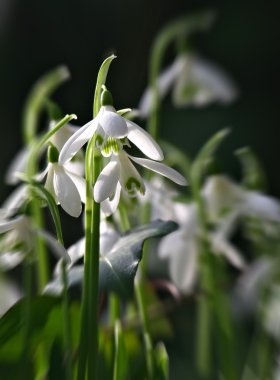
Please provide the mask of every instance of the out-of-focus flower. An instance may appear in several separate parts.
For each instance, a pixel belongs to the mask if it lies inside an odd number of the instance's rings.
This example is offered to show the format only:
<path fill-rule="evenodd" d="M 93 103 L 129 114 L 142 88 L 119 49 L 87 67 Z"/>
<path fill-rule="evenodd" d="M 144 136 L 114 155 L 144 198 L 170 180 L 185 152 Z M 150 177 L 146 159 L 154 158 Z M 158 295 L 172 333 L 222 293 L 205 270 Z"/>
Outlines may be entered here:
<path fill-rule="evenodd" d="M 25 147 L 17 153 L 15 157 L 12 161 L 7 171 L 5 179 L 6 183 L 10 185 L 17 185 L 20 181 L 20 175 L 24 174 L 26 170 L 27 163 L 30 152 L 30 147 Z M 66 124 L 60 129 L 50 138 L 50 142 L 60 151 L 65 143 L 79 128 L 70 124 Z M 66 168 L 72 172 L 76 173 L 78 175 L 83 175 L 84 171 L 84 164 L 83 155 L 81 151 L 80 154 L 74 158 L 76 159 L 66 163 Z M 51 121 L 49 125 L 49 130 L 53 129 L 57 123 L 55 121 Z"/>
<path fill-rule="evenodd" d="M 82 211 L 82 207 L 81 202 L 85 203 L 86 193 L 85 179 L 68 170 L 65 166 L 61 161 L 59 153 L 57 149 L 53 145 L 49 147 L 49 153 L 48 155 L 49 163 L 45 171 L 47 175 L 45 186 L 48 191 L 53 195 L 55 199 L 68 214 L 74 217 L 78 217 Z"/>
<path fill-rule="evenodd" d="M 157 82 L 160 97 L 164 98 L 171 89 L 173 89 L 172 94 L 173 102 L 176 107 L 191 106 L 202 107 L 214 102 L 225 104 L 229 103 L 235 99 L 237 95 L 237 89 L 232 80 L 218 67 L 214 64 L 203 59 L 191 53 L 185 53 L 178 56 L 171 65 L 164 70 L 160 75 Z M 142 97 L 138 106 L 139 116 L 146 118 L 151 111 L 153 102 L 153 96 L 151 88 L 147 88 Z"/>
<path fill-rule="evenodd" d="M 0 241 L 0 268 L 3 270 L 8 270 L 16 266 L 27 257 L 26 256 L 31 253 L 34 247 L 34 242 L 37 234 L 42 237 L 50 247 L 55 255 L 59 258 L 64 258 L 69 261 L 69 257 L 66 251 L 62 245 L 58 243 L 56 239 L 46 231 L 35 228 L 26 216 L 19 216 L 12 219 L 1 220 L 0 225 L 0 234 L 4 234 Z"/>
<path fill-rule="evenodd" d="M 239 250 L 229 241 L 238 223 L 242 218 L 253 217 L 260 221 L 265 231 L 269 232 L 274 229 L 269 228 L 271 223 L 280 223 L 280 204 L 277 200 L 259 192 L 246 190 L 236 184 L 226 177 L 222 176 L 213 176 L 208 178 L 202 190 L 203 198 L 205 203 L 207 218 L 213 225 L 212 229 L 208 232 L 208 236 L 213 252 L 224 255 L 231 264 L 240 269 L 245 269 L 245 262 Z M 188 204 L 181 204 L 180 209 L 181 219 L 175 217 L 177 213 L 173 211 L 174 218 L 179 224 L 179 229 L 161 240 L 159 247 L 159 254 L 161 258 L 165 258 L 169 260 L 169 268 L 171 277 L 178 288 L 187 293 L 192 289 L 197 275 L 198 267 L 198 260 L 200 248 L 199 241 L 201 235 L 200 226 L 196 205 L 193 203 Z"/>

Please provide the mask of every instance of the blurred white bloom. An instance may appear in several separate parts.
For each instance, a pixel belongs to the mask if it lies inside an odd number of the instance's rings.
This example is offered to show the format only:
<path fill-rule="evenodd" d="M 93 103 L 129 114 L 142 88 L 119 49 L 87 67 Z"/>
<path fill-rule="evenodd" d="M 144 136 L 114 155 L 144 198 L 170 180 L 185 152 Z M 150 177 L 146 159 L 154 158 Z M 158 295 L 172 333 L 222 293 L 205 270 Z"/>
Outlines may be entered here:
<path fill-rule="evenodd" d="M 193 54 L 185 53 L 178 56 L 171 65 L 164 70 L 160 75 L 157 82 L 160 96 L 162 99 L 173 88 L 172 94 L 174 105 L 178 107 L 189 106 L 203 107 L 213 102 L 228 103 L 234 100 L 237 95 L 237 91 L 236 87 L 230 78 L 218 67 L 212 63 L 205 60 Z M 145 90 L 139 104 L 139 116 L 146 118 L 152 110 L 153 98 L 152 90 L 149 88 Z"/>
<path fill-rule="evenodd" d="M 209 220 L 213 225 L 213 230 L 208 233 L 213 252 L 224 255 L 231 264 L 240 270 L 245 268 L 245 261 L 237 248 L 231 244 L 230 239 L 239 221 L 244 217 L 254 217 L 258 219 L 264 227 L 273 223 L 280 223 L 280 203 L 276 200 L 259 192 L 246 190 L 236 184 L 226 177 L 222 176 L 213 176 L 208 178 L 202 190 L 203 197 L 205 204 L 207 216 Z M 187 204 L 181 204 L 180 208 L 181 218 L 176 217 L 177 212 L 174 212 L 177 202 L 174 202 L 173 216 L 175 221 L 179 222 L 179 229 L 161 240 L 159 247 L 159 254 L 161 258 L 165 258 L 169 260 L 169 266 L 170 274 L 172 279 L 179 289 L 187 293 L 191 290 L 197 277 L 199 250 L 199 238 L 201 233 L 197 209 L 195 203 Z"/>
<path fill-rule="evenodd" d="M 5 178 L 5 182 L 10 185 L 17 185 L 20 181 L 20 175 L 25 173 L 28 159 L 30 151 L 30 147 L 25 147 L 18 152 L 8 168 Z M 66 124 L 60 129 L 51 137 L 49 141 L 60 151 L 65 143 L 79 128 L 70 124 Z M 83 175 L 84 171 L 84 164 L 82 152 L 78 155 L 75 160 L 67 162 L 66 167 L 71 171 L 79 175 Z M 49 130 L 53 129 L 57 123 L 55 121 L 51 121 L 49 125 Z"/>
<path fill-rule="evenodd" d="M 0 317 L 22 297 L 21 293 L 15 284 L 9 280 L 5 279 L 1 276 L 0 277 Z"/>
<path fill-rule="evenodd" d="M 53 195 L 57 203 L 59 203 L 66 213 L 74 217 L 78 217 L 81 213 L 82 209 L 81 201 L 85 203 L 86 193 L 85 179 L 68 170 L 62 162 L 61 163 L 60 154 L 58 157 L 58 150 L 54 146 L 50 146 L 49 151 L 49 163 L 45 171 L 47 175 L 45 186 L 48 191 Z"/>
<path fill-rule="evenodd" d="M 42 237 L 50 247 L 55 255 L 60 258 L 62 257 L 69 260 L 67 252 L 61 244 L 47 232 L 43 230 L 37 229 L 33 226 L 28 218 L 24 216 L 19 216 L 12 219 L 1 220 L 0 225 L 0 234 L 4 234 L 0 241 L 0 268 L 3 270 L 8 270 L 16 266 L 31 252 L 34 247 L 34 241 L 37 234 Z"/>

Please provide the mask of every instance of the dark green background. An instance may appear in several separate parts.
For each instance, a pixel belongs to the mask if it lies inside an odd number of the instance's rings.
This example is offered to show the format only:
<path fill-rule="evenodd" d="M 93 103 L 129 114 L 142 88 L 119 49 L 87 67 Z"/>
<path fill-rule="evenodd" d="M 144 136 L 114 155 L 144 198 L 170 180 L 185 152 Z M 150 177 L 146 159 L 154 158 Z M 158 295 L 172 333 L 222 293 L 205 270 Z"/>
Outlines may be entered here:
<path fill-rule="evenodd" d="M 195 1 L 129 0 L 109 1 L 23 0 L 0 0 L 0 108 L 1 122 L 0 157 L 1 185 L 5 169 L 20 145 L 21 112 L 26 96 L 34 81 L 44 73 L 59 64 L 67 64 L 72 74 L 72 79 L 56 93 L 55 98 L 67 113 L 76 113 L 80 124 L 85 123 L 91 116 L 91 104 L 97 71 L 102 59 L 114 51 L 119 58 L 113 63 L 107 83 L 115 96 L 116 106 L 121 108 L 136 106 L 146 85 L 148 57 L 153 39 L 163 25 L 186 12 L 199 9 L 212 8 L 217 11 L 217 20 L 208 34 L 198 35 L 194 39 L 197 50 L 208 59 L 218 63 L 233 76 L 240 89 L 240 98 L 230 107 L 210 106 L 203 110 L 185 109 L 175 112 L 167 99 L 164 104 L 162 122 L 162 135 L 192 154 L 196 152 L 200 145 L 215 131 L 225 126 L 232 126 L 232 133 L 221 151 L 225 168 L 235 175 L 239 176 L 239 168 L 232 153 L 238 146 L 251 145 L 262 159 L 269 178 L 269 192 L 280 196 L 278 166 L 280 162 L 279 137 L 279 44 L 280 30 L 279 7 L 276 1 Z M 1 187 L 1 201 L 9 190 Z M 171 48 L 167 55 L 167 64 L 173 56 Z"/>

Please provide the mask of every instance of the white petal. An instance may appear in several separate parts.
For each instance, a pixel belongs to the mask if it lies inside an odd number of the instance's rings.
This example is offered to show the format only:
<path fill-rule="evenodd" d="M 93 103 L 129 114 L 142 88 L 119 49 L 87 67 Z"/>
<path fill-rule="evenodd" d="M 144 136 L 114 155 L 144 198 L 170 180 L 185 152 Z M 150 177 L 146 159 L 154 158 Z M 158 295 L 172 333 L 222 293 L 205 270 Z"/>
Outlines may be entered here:
<path fill-rule="evenodd" d="M 135 197 L 139 191 L 142 195 L 143 194 L 145 193 L 145 188 L 144 183 L 142 178 L 135 167 L 131 162 L 127 155 L 124 151 L 120 151 L 118 156 L 121 167 L 120 172 L 120 180 L 119 180 L 122 187 L 126 192 L 129 196 Z"/>
<path fill-rule="evenodd" d="M 22 297 L 22 294 L 14 283 L 5 278 L 1 278 L 0 281 L 0 317 L 12 306 Z"/>
<path fill-rule="evenodd" d="M 66 174 L 71 178 L 75 185 L 80 195 L 81 200 L 85 205 L 86 201 L 86 182 L 84 178 L 72 172 L 65 169 Z"/>
<path fill-rule="evenodd" d="M 117 114 L 113 107 L 109 107 L 107 106 L 105 107 L 104 107 L 100 110 L 99 123 L 107 135 L 113 137 L 118 138 L 122 138 L 126 136 L 128 132 L 127 124 L 126 123 L 125 119 L 121 116 Z"/>
<path fill-rule="evenodd" d="M 56 196 L 54 188 L 54 166 L 53 164 L 49 164 L 48 167 L 48 171 L 46 180 L 45 185 L 45 187 L 54 197 L 56 201 Z"/>
<path fill-rule="evenodd" d="M 66 260 L 67 262 L 71 262 L 70 258 L 66 249 L 50 234 L 47 231 L 39 229 L 36 229 L 36 231 L 38 235 L 43 237 L 52 250 L 56 257 L 60 259 L 62 258 Z"/>
<path fill-rule="evenodd" d="M 0 224 L 0 233 L 4 233 L 9 231 L 13 229 L 19 224 L 20 224 L 24 217 L 20 216 L 5 222 L 2 221 Z"/>
<path fill-rule="evenodd" d="M 57 164 L 55 168 L 54 177 L 54 187 L 55 193 L 59 202 L 64 210 L 70 215 L 74 217 L 78 217 L 82 210 L 81 199 L 78 191 L 75 185 L 69 176 L 65 172 L 63 168 L 58 164 Z"/>
<path fill-rule="evenodd" d="M 119 162 L 115 160 L 111 160 L 105 167 L 102 171 L 98 177 L 94 187 L 94 198 L 97 203 L 101 202 L 113 195 L 115 192 L 118 180 L 119 180 L 120 172 L 120 167 Z"/>
<path fill-rule="evenodd" d="M 68 253 L 70 257 L 71 261 L 71 266 L 77 262 L 78 260 L 84 256 L 85 248 L 85 238 L 83 238 L 68 248 Z"/>
<path fill-rule="evenodd" d="M 243 212 L 248 214 L 259 218 L 277 222 L 280 222 L 280 205 L 279 201 L 272 197 L 253 191 L 248 191 L 246 194 Z"/>
<path fill-rule="evenodd" d="M 8 217 L 18 211 L 18 210 L 23 204 L 27 197 L 28 187 L 24 184 L 23 184 L 13 191 L 9 197 L 4 202 L 1 207 L 1 212 L 3 209 L 3 215 L 5 215 L 5 217 Z"/>
<path fill-rule="evenodd" d="M 182 241 L 181 244 L 177 241 L 177 245 L 173 247 L 173 255 L 170 259 L 169 263 L 170 275 L 176 286 L 183 292 L 187 294 L 192 290 L 196 280 L 198 271 L 198 252 L 197 245 L 195 241 L 191 241 L 187 244 Z"/>
<path fill-rule="evenodd" d="M 12 161 L 8 168 L 5 178 L 5 182 L 10 185 L 14 185 L 18 183 L 19 182 L 19 178 L 17 176 L 18 173 L 24 173 L 25 171 L 30 148 L 29 147 L 25 147 L 17 153 L 15 157 Z"/>
<path fill-rule="evenodd" d="M 172 259 L 173 251 L 174 253 L 174 248 L 181 239 L 182 235 L 182 230 L 178 230 L 174 232 L 169 234 L 161 239 L 158 248 L 158 253 L 160 258 L 165 259 Z"/>
<path fill-rule="evenodd" d="M 164 157 L 163 153 L 160 147 L 150 134 L 133 122 L 131 121 L 127 121 L 128 127 L 128 131 L 127 138 L 135 145 L 148 157 L 154 160 L 159 161 L 163 161 Z"/>
<path fill-rule="evenodd" d="M 112 199 L 108 198 L 101 202 L 101 207 L 102 211 L 105 215 L 107 217 L 111 215 L 115 212 L 117 208 L 119 203 L 121 190 L 121 186 L 119 182 L 117 184 L 115 193 L 113 198 Z"/>
<path fill-rule="evenodd" d="M 242 256 L 241 252 L 236 248 L 229 242 L 223 238 L 219 233 L 217 236 L 213 235 L 212 237 L 212 241 L 211 241 L 214 251 L 215 251 L 220 254 L 223 254 L 233 266 L 239 269 L 244 269 L 246 265 L 245 261 Z"/>
<path fill-rule="evenodd" d="M 0 269 L 4 271 L 7 271 L 12 269 L 22 262 L 23 261 L 25 257 L 25 253 L 21 251 L 17 251 L 15 252 L 11 252 L 1 253 L 0 256 Z"/>
<path fill-rule="evenodd" d="M 65 144 L 62 149 L 59 156 L 59 163 L 63 164 L 70 160 L 82 147 L 92 136 L 94 133 L 98 125 L 98 118 L 95 118 L 82 127 L 75 133 L 73 134 Z"/>
<path fill-rule="evenodd" d="M 161 163 L 147 159 L 140 158 L 129 156 L 133 161 L 142 166 L 168 178 L 177 184 L 181 185 L 182 186 L 186 186 L 187 182 L 185 178 L 178 172 L 172 168 L 162 163 Z"/>

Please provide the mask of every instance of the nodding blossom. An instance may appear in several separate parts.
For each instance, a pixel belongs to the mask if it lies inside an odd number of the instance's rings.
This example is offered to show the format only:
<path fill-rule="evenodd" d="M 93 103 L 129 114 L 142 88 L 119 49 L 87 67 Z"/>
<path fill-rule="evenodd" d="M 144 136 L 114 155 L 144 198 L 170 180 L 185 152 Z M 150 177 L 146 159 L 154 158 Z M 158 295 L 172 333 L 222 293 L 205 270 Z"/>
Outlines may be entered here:
<path fill-rule="evenodd" d="M 231 79 L 218 67 L 214 64 L 192 53 L 183 53 L 178 56 L 171 65 L 166 68 L 158 77 L 157 84 L 160 98 L 164 98 L 172 88 L 172 98 L 173 102 L 176 107 L 191 106 L 200 107 L 205 106 L 213 102 L 218 102 L 224 104 L 229 103 L 235 99 L 237 95 L 237 88 Z M 138 113 L 140 117 L 146 118 L 151 112 L 153 101 L 153 94 L 151 88 L 147 88 L 144 93 L 140 101 L 138 108 Z"/>
<path fill-rule="evenodd" d="M 262 224 L 264 230 L 271 234 L 271 224 L 280 223 L 280 205 L 278 201 L 266 195 L 256 191 L 246 190 L 236 184 L 225 176 L 217 175 L 208 178 L 202 190 L 207 216 L 212 225 L 212 229 L 208 233 L 209 241 L 214 253 L 221 254 L 234 266 L 239 269 L 244 269 L 247 265 L 238 248 L 231 243 L 230 239 L 234 232 L 238 223 L 242 218 L 251 217 L 257 218 Z M 179 208 L 176 201 L 172 210 L 173 217 L 179 224 L 179 229 L 162 239 L 159 245 L 159 255 L 161 258 L 168 259 L 170 276 L 179 289 L 186 293 L 191 291 L 195 283 L 197 277 L 199 266 L 199 256 L 200 250 L 199 237 L 201 233 L 197 207 L 195 203 L 181 204 Z M 180 211 L 180 216 L 176 217 L 176 209 Z"/>
<path fill-rule="evenodd" d="M 121 190 L 130 196 L 134 197 L 138 193 L 143 194 L 145 191 L 144 183 L 140 175 L 132 162 L 167 177 L 179 185 L 186 185 L 186 181 L 183 176 L 173 169 L 157 161 L 162 161 L 164 157 L 161 148 L 153 138 L 144 130 L 135 123 L 118 114 L 113 106 L 111 94 L 105 89 L 102 95 L 102 106 L 97 116 L 91 121 L 77 131 L 66 143 L 62 149 L 60 155 L 60 164 L 64 165 L 69 160 L 79 151 L 79 149 L 95 135 L 96 146 L 100 151 L 103 157 L 109 159 L 109 161 L 100 174 L 94 187 L 94 198 L 96 202 L 101 203 L 102 211 L 107 215 L 112 214 L 116 209 L 119 202 Z M 131 142 L 150 159 L 135 157 L 130 155 L 124 150 L 125 146 L 130 146 Z"/>

